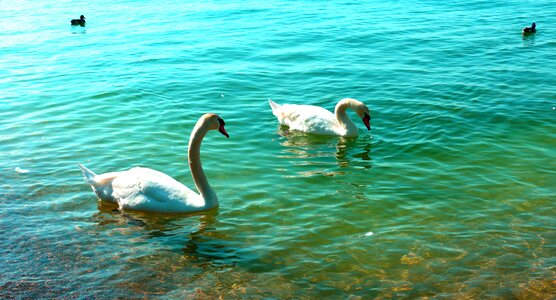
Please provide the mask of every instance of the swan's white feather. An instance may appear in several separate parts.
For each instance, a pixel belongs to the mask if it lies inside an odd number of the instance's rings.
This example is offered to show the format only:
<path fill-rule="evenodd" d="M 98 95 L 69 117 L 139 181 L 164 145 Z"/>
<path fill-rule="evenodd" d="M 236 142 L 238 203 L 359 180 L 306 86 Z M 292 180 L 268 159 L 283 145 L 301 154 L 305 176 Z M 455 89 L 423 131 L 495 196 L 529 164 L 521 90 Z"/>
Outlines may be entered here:
<path fill-rule="evenodd" d="M 126 171 L 118 172 L 113 172 L 96 175 L 91 171 L 82 166 L 87 183 L 89 183 L 97 195 L 101 200 L 118 204 L 120 208 L 147 211 L 153 211 L 169 213 L 176 212 L 186 212 L 195 211 L 204 205 L 204 201 L 201 196 L 190 189 L 173 178 L 161 172 L 152 169 L 140 167 L 135 167 Z"/>
<path fill-rule="evenodd" d="M 270 104 L 274 114 L 277 118 L 280 124 L 287 126 L 292 130 L 296 130 L 311 133 L 323 135 L 343 135 L 346 133 L 346 129 L 341 126 L 333 113 L 319 106 L 290 104 L 279 105 L 269 99 Z"/>
<path fill-rule="evenodd" d="M 113 179 L 111 184 L 113 192 L 113 197 L 118 200 L 118 204 L 121 208 L 147 211 L 170 212 L 181 212 L 195 210 L 191 208 L 202 207 L 204 202 L 200 195 L 199 195 L 173 178 L 161 172 L 152 169 L 140 167 L 135 167 L 127 171 L 121 172 Z"/>

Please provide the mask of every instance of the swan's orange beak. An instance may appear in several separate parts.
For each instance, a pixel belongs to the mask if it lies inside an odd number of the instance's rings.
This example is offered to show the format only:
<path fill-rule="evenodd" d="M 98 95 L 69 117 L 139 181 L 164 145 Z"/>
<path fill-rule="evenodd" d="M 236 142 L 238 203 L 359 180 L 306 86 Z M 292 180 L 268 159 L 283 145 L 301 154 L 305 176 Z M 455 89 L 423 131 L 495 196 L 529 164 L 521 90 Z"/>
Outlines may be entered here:
<path fill-rule="evenodd" d="M 224 127 L 224 125 L 221 125 L 218 130 L 219 132 L 228 138 L 229 138 L 229 134 L 226 131 Z"/>
<path fill-rule="evenodd" d="M 370 115 L 366 113 L 364 113 L 364 117 L 362 119 L 364 123 L 368 130 L 372 129 L 371 128 L 370 123 Z"/>
<path fill-rule="evenodd" d="M 226 131 L 224 125 L 225 127 L 225 123 L 223 119 L 219 118 L 218 119 L 219 123 L 219 127 L 218 131 L 222 134 L 228 138 L 229 138 L 229 134 Z"/>

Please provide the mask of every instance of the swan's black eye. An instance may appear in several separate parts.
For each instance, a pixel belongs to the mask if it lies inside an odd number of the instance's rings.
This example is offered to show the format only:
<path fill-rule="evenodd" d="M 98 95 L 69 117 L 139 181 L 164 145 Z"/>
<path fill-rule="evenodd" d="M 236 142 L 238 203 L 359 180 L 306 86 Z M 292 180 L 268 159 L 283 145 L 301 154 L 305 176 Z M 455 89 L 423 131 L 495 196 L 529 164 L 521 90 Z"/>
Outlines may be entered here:
<path fill-rule="evenodd" d="M 220 126 L 225 126 L 225 122 L 224 121 L 222 118 L 218 118 L 218 119 Z"/>

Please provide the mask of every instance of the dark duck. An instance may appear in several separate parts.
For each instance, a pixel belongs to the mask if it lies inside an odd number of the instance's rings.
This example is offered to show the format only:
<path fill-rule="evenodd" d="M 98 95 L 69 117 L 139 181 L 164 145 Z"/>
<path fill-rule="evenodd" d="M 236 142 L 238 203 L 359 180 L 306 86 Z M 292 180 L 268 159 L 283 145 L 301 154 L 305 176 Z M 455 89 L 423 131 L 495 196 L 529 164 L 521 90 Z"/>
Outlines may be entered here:
<path fill-rule="evenodd" d="M 527 27 L 523 28 L 522 33 L 524 35 L 528 35 L 532 34 L 536 32 L 536 24 L 534 23 L 532 23 L 531 27 Z"/>
<path fill-rule="evenodd" d="M 84 26 L 85 24 L 85 18 L 82 14 L 79 19 L 72 19 L 71 21 L 71 25 L 77 25 Z"/>

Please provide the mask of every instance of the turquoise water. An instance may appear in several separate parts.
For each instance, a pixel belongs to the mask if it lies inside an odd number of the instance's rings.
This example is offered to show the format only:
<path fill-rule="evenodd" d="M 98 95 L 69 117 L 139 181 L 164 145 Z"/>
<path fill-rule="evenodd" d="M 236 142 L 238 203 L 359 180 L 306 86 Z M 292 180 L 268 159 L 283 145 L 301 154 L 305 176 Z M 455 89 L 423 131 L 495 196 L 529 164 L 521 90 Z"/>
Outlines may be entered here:
<path fill-rule="evenodd" d="M 51 297 L 280 298 L 494 298 L 543 299 L 555 297 L 556 196 L 556 5 L 551 1 L 385 1 L 369 3 L 342 1 L 260 1 L 183 3 L 175 1 L 36 1 L 0 2 L 0 297 Z M 218 209 L 194 215 L 160 215 L 126 211 L 99 202 L 82 178 L 77 161 L 100 173 L 141 165 L 160 170 L 193 187 L 186 156 L 188 137 L 196 121 L 205 112 L 216 112 L 224 118 L 230 139 L 211 131 L 201 148 L 204 169 L 221 202 Z M 314 104 L 330 109 L 344 96 L 363 100 L 372 110 L 372 132 L 357 122 L 362 134 L 354 139 L 299 134 L 280 128 L 267 103 L 268 97 L 279 103 Z M 539 32 L 523 39 L 519 30 L 535 21 Z M 85 14 L 87 27 L 70 27 L 69 20 Z"/>

